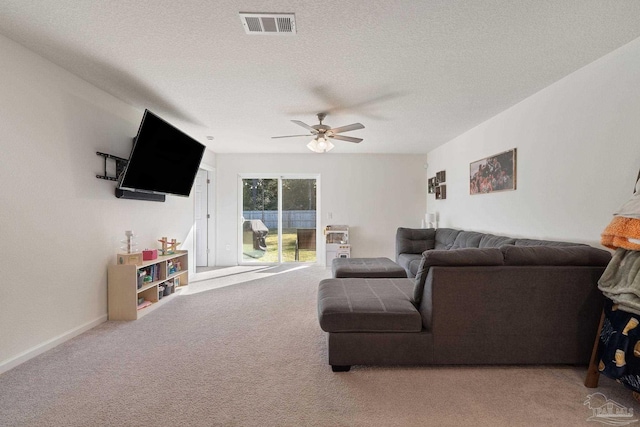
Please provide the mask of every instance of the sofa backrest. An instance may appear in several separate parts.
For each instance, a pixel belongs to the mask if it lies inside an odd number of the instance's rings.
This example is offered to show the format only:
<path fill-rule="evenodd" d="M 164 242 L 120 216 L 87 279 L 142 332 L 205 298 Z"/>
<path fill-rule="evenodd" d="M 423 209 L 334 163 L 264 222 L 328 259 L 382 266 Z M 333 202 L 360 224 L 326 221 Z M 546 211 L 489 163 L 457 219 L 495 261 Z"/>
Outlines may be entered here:
<path fill-rule="evenodd" d="M 567 242 L 508 237 L 471 231 L 466 231 L 447 228 L 426 229 L 398 228 L 396 239 L 396 261 L 404 267 L 409 277 L 416 277 L 420 262 L 415 259 L 417 255 L 429 250 L 443 251 L 447 250 L 501 248 L 510 247 L 527 248 L 546 247 L 563 248 L 567 247 L 574 248 L 568 253 L 556 253 L 552 251 L 531 252 L 514 250 L 505 259 L 505 264 L 514 265 L 606 265 L 611 257 L 609 252 L 594 248 L 585 244 Z M 402 263 L 401 254 L 410 254 L 411 259 Z M 558 257 L 559 262 L 569 262 L 572 264 L 553 264 L 554 255 Z M 572 250 L 578 247 L 586 248 L 580 251 Z"/>
<path fill-rule="evenodd" d="M 587 245 L 557 246 L 534 245 L 530 246 L 503 245 L 498 248 L 464 248 L 448 250 L 428 250 L 424 252 L 414 280 L 414 300 L 418 305 L 423 297 L 426 279 L 432 267 L 437 266 L 456 267 L 505 266 L 513 267 L 524 266 L 540 266 L 605 267 L 611 259 L 611 254 L 607 251 L 591 247 Z M 514 272 L 513 278 L 517 277 L 518 273 Z"/>
<path fill-rule="evenodd" d="M 457 235 L 450 249 L 478 248 L 481 240 L 484 234 L 482 233 L 471 231 L 460 231 Z"/>
<path fill-rule="evenodd" d="M 475 248 L 463 248 L 455 250 L 430 250 L 423 253 L 421 262 L 414 280 L 414 301 L 419 305 L 423 295 L 426 278 L 432 266 L 458 266 L 462 267 L 477 266 L 498 266 L 504 264 L 504 256 L 502 251 L 498 248 L 487 248 L 483 249 Z"/>
<path fill-rule="evenodd" d="M 435 245 L 434 249 L 439 250 L 449 250 L 453 245 L 457 236 L 462 230 L 459 230 L 447 228 L 439 228 L 435 230 Z"/>
<path fill-rule="evenodd" d="M 514 238 L 489 234 L 484 234 L 480 241 L 479 248 L 491 248 L 500 247 L 506 245 L 515 245 L 516 239 Z"/>
<path fill-rule="evenodd" d="M 428 229 L 421 229 L 403 228 L 401 227 L 397 229 L 396 238 L 396 263 L 398 260 L 398 256 L 403 253 L 416 254 L 420 254 L 427 250 L 435 248 L 435 238 L 436 230 L 432 228 Z"/>
<path fill-rule="evenodd" d="M 515 240 L 515 246 L 590 246 L 585 244 L 567 242 L 557 241 L 540 240 L 534 239 L 519 238 Z"/>
<path fill-rule="evenodd" d="M 450 249 L 471 248 L 497 248 L 506 245 L 514 245 L 517 239 L 509 237 L 470 231 L 460 231 L 457 235 L 455 240 Z"/>
<path fill-rule="evenodd" d="M 535 265 L 558 266 L 607 266 L 611 258 L 611 254 L 607 251 L 591 247 L 587 245 L 557 246 L 559 245 L 535 245 L 525 246 L 507 245 L 500 248 L 503 254 L 505 265 Z"/>

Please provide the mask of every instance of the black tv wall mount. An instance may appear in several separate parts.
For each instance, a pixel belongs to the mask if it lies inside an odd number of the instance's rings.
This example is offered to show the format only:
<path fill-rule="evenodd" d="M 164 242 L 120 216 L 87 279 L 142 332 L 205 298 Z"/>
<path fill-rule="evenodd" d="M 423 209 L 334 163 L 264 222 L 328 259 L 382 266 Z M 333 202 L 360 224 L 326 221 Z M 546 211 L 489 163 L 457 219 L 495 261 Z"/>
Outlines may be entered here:
<path fill-rule="evenodd" d="M 112 181 L 118 181 L 128 162 L 128 160 L 123 158 L 100 152 L 96 152 L 97 155 L 104 157 L 104 168 L 105 170 L 104 175 L 96 175 L 97 178 Z M 115 196 L 118 198 L 140 200 L 150 201 L 165 202 L 166 198 L 165 194 L 159 194 L 131 191 L 115 188 Z M 116 167 L 115 177 L 107 175 L 107 161 L 108 159 L 115 161 Z"/>
<path fill-rule="evenodd" d="M 123 158 L 100 152 L 96 152 L 97 155 L 104 157 L 104 175 L 96 175 L 97 178 L 102 179 L 113 181 L 117 181 L 124 170 L 129 160 Z M 109 176 L 107 174 L 107 160 L 111 159 L 115 161 L 116 167 L 115 177 Z"/>

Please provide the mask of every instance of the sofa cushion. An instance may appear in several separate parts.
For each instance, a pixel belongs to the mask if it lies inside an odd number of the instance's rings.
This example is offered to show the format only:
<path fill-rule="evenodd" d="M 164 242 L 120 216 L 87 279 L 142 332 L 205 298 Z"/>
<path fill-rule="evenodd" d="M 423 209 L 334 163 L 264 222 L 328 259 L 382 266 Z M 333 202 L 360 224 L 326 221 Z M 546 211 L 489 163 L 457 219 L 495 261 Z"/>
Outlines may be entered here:
<path fill-rule="evenodd" d="M 411 254 L 403 253 L 398 256 L 397 263 L 404 268 L 407 274 L 407 277 L 414 278 L 418 270 L 420 263 L 422 259 L 422 254 Z"/>
<path fill-rule="evenodd" d="M 486 249 L 473 248 L 461 249 L 445 251 L 432 250 L 424 252 L 421 263 L 415 278 L 415 284 L 413 296 L 415 303 L 419 304 L 423 294 L 426 278 L 431 266 L 495 266 L 504 264 L 503 253 L 499 248 L 484 248 Z"/>
<path fill-rule="evenodd" d="M 589 246 L 576 243 L 565 242 L 559 241 L 549 241 L 545 240 L 529 239 L 522 238 L 520 239 L 516 239 L 515 246 L 574 246 Z"/>
<path fill-rule="evenodd" d="M 417 274 L 420 267 L 420 265 L 422 261 L 422 255 L 417 256 L 419 257 L 413 259 L 409 264 L 409 272 L 407 273 L 407 277 L 411 278 L 415 278 Z"/>
<path fill-rule="evenodd" d="M 515 244 L 516 240 L 517 239 L 508 237 L 489 234 L 484 234 L 481 239 L 479 245 L 480 248 L 484 248 L 487 247 L 492 248 L 496 248 L 505 245 L 511 245 Z"/>
<path fill-rule="evenodd" d="M 403 228 L 401 227 L 397 229 L 396 238 L 396 254 L 401 254 L 405 253 L 414 254 L 420 254 L 426 250 L 435 248 L 435 229 L 419 229 Z"/>
<path fill-rule="evenodd" d="M 435 230 L 435 244 L 434 249 L 439 250 L 449 250 L 453 245 L 457 236 L 462 230 L 451 229 L 447 228 L 439 228 Z"/>
<path fill-rule="evenodd" d="M 318 293 L 318 312 L 321 328 L 326 332 L 420 332 L 422 328 L 422 317 L 415 307 L 412 296 L 413 288 L 413 280 L 397 278 L 377 278 L 373 279 L 359 278 L 347 278 L 345 279 L 325 279 L 320 282 Z"/>
<path fill-rule="evenodd" d="M 471 248 L 478 248 L 482 237 L 485 235 L 482 233 L 471 231 L 461 231 L 456 237 L 453 244 L 450 249 Z"/>
<path fill-rule="evenodd" d="M 406 278 L 407 274 L 404 268 L 398 264 L 387 258 L 379 257 L 381 258 L 336 258 L 332 260 L 332 274 L 334 278 L 347 278 L 351 277 L 372 278 Z"/>
<path fill-rule="evenodd" d="M 591 247 L 586 245 L 576 246 L 520 246 L 508 245 L 501 247 L 504 257 L 504 261 L 505 265 L 531 265 L 564 266 L 568 265 L 575 266 L 606 266 L 611 258 L 609 252 Z"/>

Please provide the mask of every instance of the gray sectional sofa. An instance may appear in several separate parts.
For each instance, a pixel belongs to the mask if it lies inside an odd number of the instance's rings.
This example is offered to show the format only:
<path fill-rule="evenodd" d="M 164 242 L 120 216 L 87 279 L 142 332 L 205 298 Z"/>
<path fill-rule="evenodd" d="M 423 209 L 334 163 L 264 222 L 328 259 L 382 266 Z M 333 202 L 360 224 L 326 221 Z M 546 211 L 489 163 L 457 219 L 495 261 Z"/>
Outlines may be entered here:
<path fill-rule="evenodd" d="M 329 363 L 335 371 L 349 370 L 351 365 L 495 364 L 588 364 L 604 298 L 597 288 L 597 282 L 610 259 L 610 253 L 584 244 L 513 238 L 453 229 L 418 229 L 398 228 L 396 260 L 411 278 L 336 278 L 323 280 L 319 285 L 318 306 L 320 325 L 328 334 Z"/>

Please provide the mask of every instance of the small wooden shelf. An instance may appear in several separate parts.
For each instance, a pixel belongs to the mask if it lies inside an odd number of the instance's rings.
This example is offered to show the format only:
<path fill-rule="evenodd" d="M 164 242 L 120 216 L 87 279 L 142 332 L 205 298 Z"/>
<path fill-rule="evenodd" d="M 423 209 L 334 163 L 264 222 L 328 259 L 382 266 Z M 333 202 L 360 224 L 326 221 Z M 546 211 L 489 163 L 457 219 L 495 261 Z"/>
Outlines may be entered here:
<path fill-rule="evenodd" d="M 184 275 L 182 274 L 187 273 L 184 271 L 181 271 L 174 273 L 168 276 L 167 280 L 172 279 L 179 276 Z"/>
<path fill-rule="evenodd" d="M 149 282 L 145 285 L 144 285 L 139 289 L 137 291 L 138 294 L 143 292 L 151 288 L 156 287 L 160 284 L 164 282 L 166 280 L 158 280 L 160 281 Z"/>
<path fill-rule="evenodd" d="M 144 261 L 139 264 L 116 264 L 108 266 L 108 310 L 109 320 L 135 320 L 145 315 L 173 299 L 179 292 L 179 288 L 188 284 L 188 256 L 187 251 L 177 251 L 173 255 L 161 256 L 154 260 Z M 138 289 L 138 279 L 139 271 L 157 265 L 157 274 L 159 279 L 152 282 L 143 283 L 142 287 Z M 175 283 L 175 279 L 179 277 L 179 284 L 174 293 L 160 298 L 158 294 L 160 287 L 167 282 Z M 153 304 L 138 310 L 138 298 L 144 298 Z M 180 263 L 181 269 L 169 275 L 168 272 L 170 263 Z"/>

